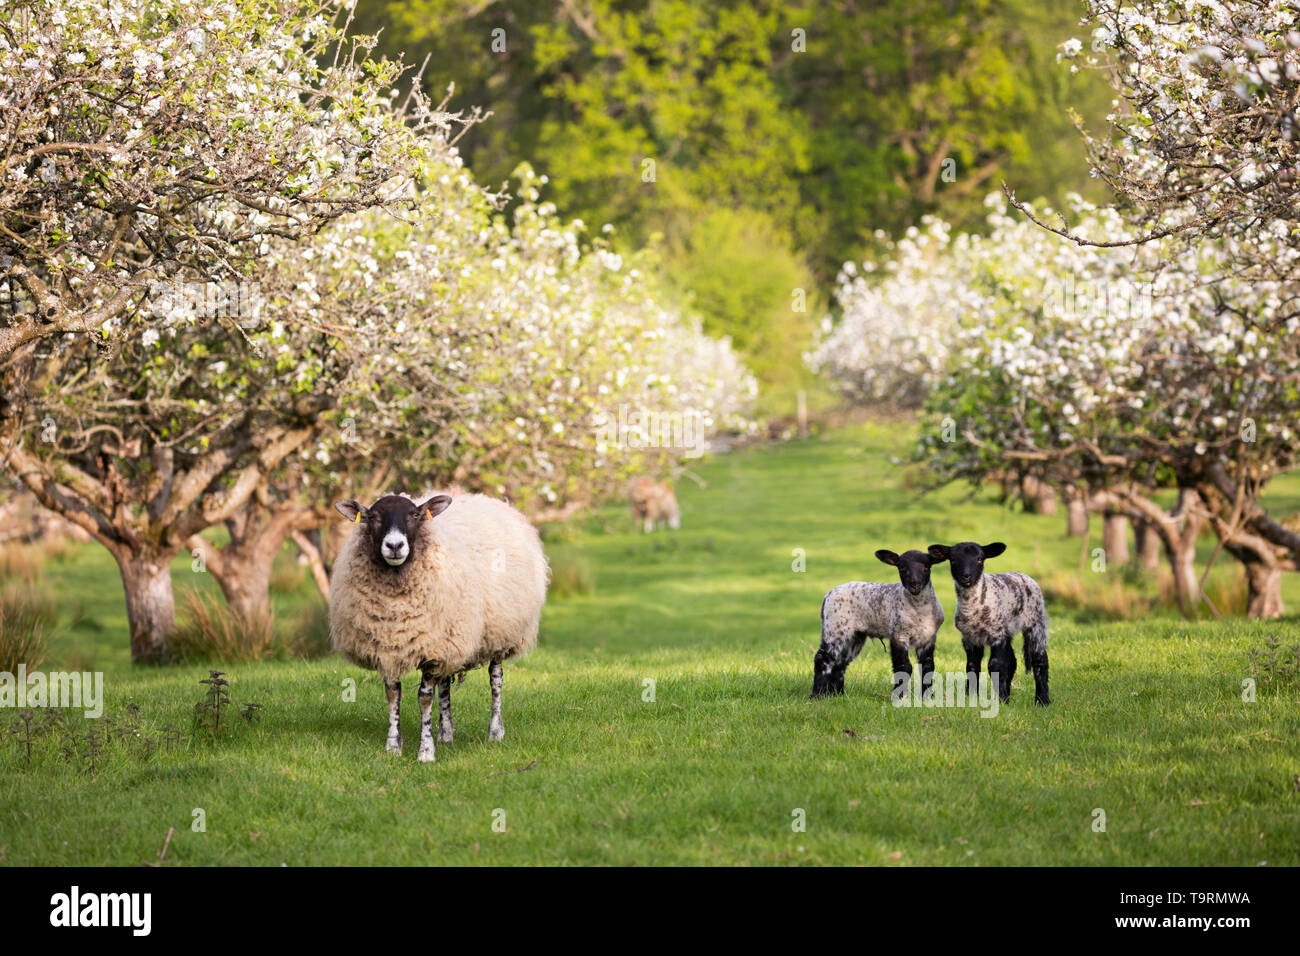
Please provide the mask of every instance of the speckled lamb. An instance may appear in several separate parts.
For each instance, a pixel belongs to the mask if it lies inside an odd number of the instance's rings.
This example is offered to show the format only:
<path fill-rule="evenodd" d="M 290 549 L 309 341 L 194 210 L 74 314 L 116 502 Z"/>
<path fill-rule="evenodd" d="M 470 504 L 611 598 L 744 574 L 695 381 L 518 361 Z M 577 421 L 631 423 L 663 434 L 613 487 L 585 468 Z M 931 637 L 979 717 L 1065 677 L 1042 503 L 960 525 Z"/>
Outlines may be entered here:
<path fill-rule="evenodd" d="M 1015 633 L 1022 632 L 1025 667 L 1035 675 L 1035 702 L 1044 706 L 1050 703 L 1048 683 L 1048 621 L 1041 587 L 1031 577 L 1019 572 L 984 574 L 984 561 L 1002 554 L 1007 546 L 1000 542 L 981 546 L 971 541 L 951 546 L 931 545 L 928 550 L 936 558 L 949 560 L 957 597 L 957 608 L 954 622 L 966 651 L 969 693 L 976 693 L 980 668 L 986 646 L 990 652 L 988 668 L 990 678 L 994 679 L 1001 699 L 1008 700 L 1016 665 L 1011 639 Z"/>
<path fill-rule="evenodd" d="M 423 763 L 436 759 L 430 714 L 435 693 L 439 696 L 439 741 L 452 741 L 454 729 L 449 700 L 453 676 L 488 663 L 492 701 L 489 738 L 497 741 L 505 736 L 501 710 L 502 661 L 525 652 L 535 644 L 549 573 L 537 532 L 520 513 L 504 502 L 481 495 L 437 495 L 419 503 L 403 495 L 385 495 L 367 509 L 352 499 L 336 503 L 335 508 L 357 525 L 340 550 L 331 580 L 330 623 L 333 648 L 360 667 L 377 669 L 386 686 L 389 715 L 387 750 L 402 752 L 399 718 L 402 676 L 417 667 L 423 672 L 419 695 L 421 719 L 418 758 Z"/>
<path fill-rule="evenodd" d="M 942 561 L 925 552 L 913 550 L 900 555 L 884 549 L 875 552 L 878 559 L 899 569 L 900 583 L 851 582 L 837 586 L 825 595 L 821 608 L 822 630 L 821 644 L 815 656 L 812 697 L 844 693 L 844 672 L 870 637 L 889 642 L 894 676 L 894 694 L 907 694 L 912 668 L 907 653 L 914 651 L 921 669 L 922 693 L 927 692 L 933 679 L 933 656 L 937 632 L 944 620 L 944 613 L 930 582 L 931 567 Z"/>

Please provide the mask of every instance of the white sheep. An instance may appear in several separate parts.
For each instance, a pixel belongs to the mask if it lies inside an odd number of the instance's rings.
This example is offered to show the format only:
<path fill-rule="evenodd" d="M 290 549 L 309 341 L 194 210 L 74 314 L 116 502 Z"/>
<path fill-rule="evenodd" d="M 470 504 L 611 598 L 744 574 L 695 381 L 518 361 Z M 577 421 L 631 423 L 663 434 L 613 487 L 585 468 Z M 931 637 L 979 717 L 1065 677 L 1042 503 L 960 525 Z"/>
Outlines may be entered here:
<path fill-rule="evenodd" d="M 550 574 L 537 532 L 519 512 L 502 501 L 479 495 L 435 495 L 420 503 L 400 494 L 383 496 L 367 509 L 354 500 L 339 501 L 334 508 L 357 525 L 340 550 L 332 575 L 330 603 L 331 642 L 335 650 L 360 667 L 377 669 L 386 686 L 389 716 L 387 751 L 402 752 L 399 718 L 402 676 L 418 667 L 422 673 L 419 697 L 421 719 L 418 758 L 423 763 L 436 759 L 430 715 L 435 691 L 439 697 L 439 741 L 452 741 L 454 729 L 450 705 L 452 678 L 485 663 L 489 664 L 492 703 L 488 738 L 496 741 L 505 737 L 501 711 L 502 661 L 534 647 Z"/>
<path fill-rule="evenodd" d="M 927 693 L 933 681 L 933 658 L 937 633 L 945 617 L 931 583 L 931 567 L 943 560 L 926 552 L 913 550 L 900 554 L 884 549 L 876 551 L 876 558 L 899 569 L 900 583 L 849 582 L 835 587 L 824 596 L 821 610 L 822 628 L 821 643 L 814 660 L 813 698 L 844 692 L 844 673 L 870 637 L 889 642 L 893 668 L 895 697 L 906 696 L 912 670 L 908 652 L 914 651 L 921 669 L 922 691 Z"/>

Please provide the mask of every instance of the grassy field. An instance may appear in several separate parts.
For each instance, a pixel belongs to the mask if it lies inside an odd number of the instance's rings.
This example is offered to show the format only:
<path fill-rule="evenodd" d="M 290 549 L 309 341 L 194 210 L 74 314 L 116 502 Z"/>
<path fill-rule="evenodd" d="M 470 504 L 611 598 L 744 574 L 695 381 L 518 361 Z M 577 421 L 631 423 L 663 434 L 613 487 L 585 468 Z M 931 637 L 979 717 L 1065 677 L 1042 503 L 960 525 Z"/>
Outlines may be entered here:
<path fill-rule="evenodd" d="M 105 744 L 92 769 L 81 715 L 34 737 L 30 759 L 19 735 L 0 739 L 0 863 L 9 864 L 136 864 L 156 858 L 171 827 L 168 864 L 1183 864 L 1294 865 L 1300 862 L 1300 686 L 1261 683 L 1257 702 L 1241 700 L 1249 650 L 1271 636 L 1295 643 L 1298 622 L 1184 621 L 1162 611 L 1138 621 L 1109 621 L 1095 608 L 1052 598 L 1058 591 L 1121 588 L 1122 570 L 1080 572 L 1080 541 L 1063 537 L 1064 518 L 1024 515 L 955 487 L 920 499 L 905 486 L 909 426 L 878 423 L 721 457 L 696 469 L 706 487 L 682 480 L 683 529 L 641 537 L 619 507 L 547 534 L 558 582 L 535 653 L 505 670 L 506 741 L 487 743 L 487 674 L 475 671 L 454 695 L 458 740 L 439 746 L 435 765 L 416 763 L 415 676 L 406 681 L 405 755 L 384 754 L 384 696 L 378 680 L 334 658 L 228 665 L 232 701 L 260 703 L 260 723 L 231 716 L 214 736 L 190 731 L 205 667 L 131 668 L 119 585 L 107 554 L 91 546 L 48 564 L 44 582 L 61 603 L 61 628 L 44 668 L 92 667 L 105 671 L 108 715 L 119 725 L 136 704 L 142 737 Z M 965 708 L 895 708 L 888 703 L 889 655 L 873 642 L 851 668 L 843 698 L 809 701 L 820 597 L 829 587 L 850 579 L 894 580 L 871 552 L 970 539 L 1009 542 L 993 570 L 1028 570 L 1050 587 L 1052 707 L 1034 708 L 1031 681 L 1018 671 L 1012 701 L 991 719 Z M 935 657 L 939 672 L 962 670 L 951 579 L 941 566 L 934 581 L 948 616 Z M 282 623 L 290 620 L 312 593 L 306 579 L 276 598 Z M 1284 512 L 1300 505 L 1300 481 L 1279 482 L 1272 502 Z M 178 588 L 212 586 L 186 560 L 175 567 Z M 1214 581 L 1227 594 L 1236 571 L 1225 558 Z M 1288 609 L 1300 611 L 1300 580 L 1286 581 Z M 186 735 L 172 747 L 161 745 L 169 723 Z M 11 711 L 0 715 L 0 728 L 22 726 Z M 357 681 L 356 702 L 343 700 L 348 678 Z M 199 809 L 207 829 L 191 829 Z"/>

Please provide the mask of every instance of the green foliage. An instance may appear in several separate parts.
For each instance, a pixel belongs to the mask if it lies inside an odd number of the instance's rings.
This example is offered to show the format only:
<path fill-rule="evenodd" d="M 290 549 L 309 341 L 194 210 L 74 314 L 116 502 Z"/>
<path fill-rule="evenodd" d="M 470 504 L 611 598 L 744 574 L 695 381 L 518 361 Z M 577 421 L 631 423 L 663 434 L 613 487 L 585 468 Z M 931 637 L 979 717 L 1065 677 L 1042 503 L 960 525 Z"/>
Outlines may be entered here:
<path fill-rule="evenodd" d="M 767 214 L 743 208 L 734 210 L 723 208 L 705 214 L 688 234 L 670 246 L 665 257 L 665 274 L 683 298 L 702 317 L 705 331 L 712 335 L 729 335 L 759 380 L 769 386 L 797 381 L 802 373 L 802 363 L 791 362 L 808 343 L 812 328 L 811 316 L 821 314 L 816 294 L 816 279 L 792 246 L 791 237 Z M 801 290 L 803 311 L 796 311 L 795 290 Z"/>

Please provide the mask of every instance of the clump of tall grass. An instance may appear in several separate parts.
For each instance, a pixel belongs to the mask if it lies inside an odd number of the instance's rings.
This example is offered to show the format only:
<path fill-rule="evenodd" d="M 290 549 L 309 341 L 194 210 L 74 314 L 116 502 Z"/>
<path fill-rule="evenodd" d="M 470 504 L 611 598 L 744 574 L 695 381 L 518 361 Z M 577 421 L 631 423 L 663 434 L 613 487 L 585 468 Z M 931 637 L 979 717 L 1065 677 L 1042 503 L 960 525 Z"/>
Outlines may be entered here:
<path fill-rule="evenodd" d="M 1157 613 L 1180 613 L 1172 572 L 1165 566 L 1153 574 L 1137 570 L 1134 564 L 1100 573 L 1085 571 L 1061 571 L 1048 573 L 1039 578 L 1049 605 L 1058 604 L 1100 619 L 1119 621 L 1135 620 Z M 1204 592 L 1221 616 L 1238 616 L 1245 613 L 1248 599 L 1248 587 L 1244 569 L 1238 568 L 1216 570 L 1205 583 Z M 1206 617 L 1213 616 L 1209 606 L 1202 602 L 1197 615 Z"/>
<path fill-rule="evenodd" d="M 1049 607 L 1059 605 L 1106 620 L 1130 620 L 1148 615 L 1159 602 L 1159 597 L 1144 593 L 1119 574 L 1095 574 L 1088 572 L 1052 572 L 1040 579 Z"/>
<path fill-rule="evenodd" d="M 217 596 L 195 591 L 187 593 L 182 599 L 177 628 L 168 641 L 172 658 L 181 661 L 200 660 L 226 662 L 258 661 L 273 655 L 275 640 L 275 626 L 273 612 L 260 619 L 246 622 L 232 612 Z"/>
<path fill-rule="evenodd" d="M 1231 573 L 1216 577 L 1212 575 L 1205 585 L 1205 593 L 1219 613 L 1225 616 L 1240 616 L 1245 614 L 1249 603 L 1249 585 L 1245 570 L 1238 565 Z"/>
<path fill-rule="evenodd" d="M 51 597 L 44 592 L 9 586 L 0 591 L 0 671 L 15 673 L 20 663 L 30 670 L 39 667 L 46 657 L 49 633 L 57 620 L 57 607 Z"/>
<path fill-rule="evenodd" d="M 41 582 L 44 578 L 44 570 L 45 556 L 41 548 L 31 544 L 11 543 L 0 548 L 0 578 L 9 581 L 22 581 L 30 584 Z"/>

